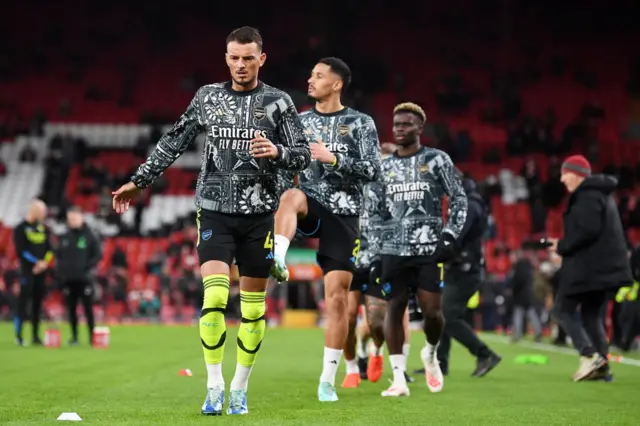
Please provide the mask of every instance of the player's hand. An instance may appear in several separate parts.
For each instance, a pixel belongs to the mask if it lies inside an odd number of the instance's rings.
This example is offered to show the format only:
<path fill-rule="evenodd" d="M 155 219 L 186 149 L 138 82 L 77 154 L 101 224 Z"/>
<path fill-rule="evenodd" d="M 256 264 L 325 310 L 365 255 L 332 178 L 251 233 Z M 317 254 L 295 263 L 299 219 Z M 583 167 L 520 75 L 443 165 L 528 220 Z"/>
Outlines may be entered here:
<path fill-rule="evenodd" d="M 48 265 L 45 261 L 41 260 L 37 262 L 32 269 L 32 272 L 37 275 L 47 270 L 48 269 Z"/>
<path fill-rule="evenodd" d="M 322 163 L 327 164 L 332 164 L 336 161 L 336 157 L 324 144 L 321 139 L 317 139 L 317 143 L 311 143 L 310 146 L 311 155 L 313 160 L 317 160 Z"/>
<path fill-rule="evenodd" d="M 120 187 L 117 191 L 112 192 L 113 198 L 112 204 L 114 209 L 116 213 L 121 214 L 128 210 L 130 206 L 132 199 L 136 197 L 140 193 L 141 189 L 136 186 L 132 181 Z"/>
<path fill-rule="evenodd" d="M 279 154 L 277 147 L 268 139 L 260 133 L 256 132 L 256 137 L 250 141 L 250 149 L 251 155 L 255 158 L 265 158 L 276 159 Z"/>
<path fill-rule="evenodd" d="M 446 263 L 452 260 L 456 256 L 457 252 L 457 244 L 455 238 L 451 234 L 447 232 L 443 232 L 437 247 L 438 258 L 438 263 Z"/>
<path fill-rule="evenodd" d="M 557 251 L 558 242 L 559 240 L 555 238 L 549 238 L 547 240 L 550 245 L 548 246 L 547 250 L 552 253 L 556 253 Z"/>

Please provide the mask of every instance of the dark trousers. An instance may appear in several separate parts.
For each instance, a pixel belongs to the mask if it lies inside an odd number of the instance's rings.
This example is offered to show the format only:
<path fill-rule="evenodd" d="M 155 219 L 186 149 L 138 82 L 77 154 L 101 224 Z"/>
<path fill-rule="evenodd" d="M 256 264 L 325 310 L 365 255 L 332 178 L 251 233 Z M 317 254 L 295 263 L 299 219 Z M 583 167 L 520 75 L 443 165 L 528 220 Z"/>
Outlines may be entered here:
<path fill-rule="evenodd" d="M 572 340 L 574 346 L 582 356 L 590 356 L 597 352 L 606 358 L 608 353 L 608 342 L 604 325 L 605 306 L 607 302 L 607 297 L 605 292 L 589 292 L 575 295 L 565 295 L 559 294 L 555 300 L 554 313 L 559 323 Z M 579 308 L 580 318 L 577 318 L 575 314 Z"/>
<path fill-rule="evenodd" d="M 22 325 L 27 319 L 28 306 L 31 305 L 30 312 L 30 316 L 32 327 L 32 337 L 33 341 L 40 341 L 39 329 L 41 310 L 45 292 L 45 281 L 46 275 L 43 273 L 38 275 L 28 274 L 24 275 L 21 279 L 20 293 L 18 299 L 17 314 L 14 320 L 14 324 L 16 337 L 22 339 Z"/>
<path fill-rule="evenodd" d="M 567 339 L 567 335 L 561 324 L 558 324 L 557 331 L 557 336 L 554 341 L 560 344 L 565 344 Z M 557 300 L 558 294 L 558 290 L 557 286 L 553 288 L 553 295 L 554 301 Z"/>
<path fill-rule="evenodd" d="M 621 305 L 619 322 L 622 324 L 622 328 L 620 342 L 620 347 L 625 351 L 629 351 L 635 339 L 640 333 L 640 299 L 633 301 L 626 301 L 619 305 Z"/>
<path fill-rule="evenodd" d="M 79 300 L 82 303 L 89 331 L 89 342 L 92 343 L 93 330 L 95 325 L 93 306 L 93 290 L 92 283 L 87 279 L 79 279 L 77 280 L 64 280 L 64 286 L 69 320 L 71 327 L 73 340 L 77 340 L 77 333 L 78 323 L 77 308 Z"/>
<path fill-rule="evenodd" d="M 438 348 L 437 356 L 443 368 L 447 370 L 452 338 L 456 340 L 469 350 L 473 356 L 482 358 L 487 357 L 492 353 L 485 343 L 480 340 L 472 327 L 467 320 L 468 311 L 467 306 L 469 300 L 474 293 L 480 289 L 482 283 L 480 273 L 459 273 L 455 274 L 447 273 L 442 295 L 442 307 L 445 320 L 445 329 Z"/>

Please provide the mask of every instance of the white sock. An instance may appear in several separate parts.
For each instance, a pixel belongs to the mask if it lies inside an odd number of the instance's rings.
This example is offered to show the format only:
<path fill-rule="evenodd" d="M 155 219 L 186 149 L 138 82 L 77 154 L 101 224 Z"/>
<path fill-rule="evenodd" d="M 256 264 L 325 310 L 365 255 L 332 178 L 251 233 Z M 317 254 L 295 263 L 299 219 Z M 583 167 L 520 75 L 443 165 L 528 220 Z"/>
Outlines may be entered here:
<path fill-rule="evenodd" d="M 212 388 L 218 385 L 224 386 L 224 379 L 222 373 L 222 363 L 217 364 L 206 364 L 207 372 L 208 373 L 207 388 Z"/>
<path fill-rule="evenodd" d="M 374 356 L 379 356 L 383 355 L 383 350 L 384 346 L 380 347 L 378 347 L 374 344 L 372 344 L 371 347 L 371 354 Z"/>
<path fill-rule="evenodd" d="M 434 345 L 432 345 L 428 342 L 426 342 L 426 346 L 423 350 L 423 357 L 427 359 L 429 362 L 433 362 L 436 358 L 436 354 L 438 346 L 438 344 Z"/>
<path fill-rule="evenodd" d="M 358 364 L 356 359 L 350 360 L 346 360 L 345 358 L 346 370 L 346 374 L 359 374 L 359 369 Z"/>
<path fill-rule="evenodd" d="M 404 373 L 405 372 L 406 360 L 405 356 L 401 354 L 397 355 L 390 355 L 389 358 L 392 368 L 394 378 L 393 379 L 393 386 L 405 386 L 407 385 Z"/>
<path fill-rule="evenodd" d="M 335 384 L 335 378 L 337 371 L 340 359 L 343 351 L 340 349 L 333 349 L 325 347 L 324 350 L 323 365 L 323 369 L 320 378 L 321 383 L 327 382 L 334 386 Z"/>
<path fill-rule="evenodd" d="M 357 355 L 358 358 L 363 359 L 369 358 L 368 357 L 366 350 L 366 342 L 363 342 L 359 335 L 358 337 L 357 335 L 356 349 Z"/>
<path fill-rule="evenodd" d="M 234 376 L 230 385 L 230 390 L 242 390 L 246 391 L 247 389 L 249 376 L 250 376 L 253 366 L 249 367 L 237 363 L 236 370 Z"/>
<path fill-rule="evenodd" d="M 284 261 L 290 244 L 290 240 L 282 235 L 274 235 L 274 258 L 280 261 Z"/>
<path fill-rule="evenodd" d="M 405 361 L 408 360 L 410 349 L 410 343 L 404 343 L 402 348 L 402 352 L 405 358 Z M 405 372 L 406 370 L 406 364 L 405 366 Z"/>

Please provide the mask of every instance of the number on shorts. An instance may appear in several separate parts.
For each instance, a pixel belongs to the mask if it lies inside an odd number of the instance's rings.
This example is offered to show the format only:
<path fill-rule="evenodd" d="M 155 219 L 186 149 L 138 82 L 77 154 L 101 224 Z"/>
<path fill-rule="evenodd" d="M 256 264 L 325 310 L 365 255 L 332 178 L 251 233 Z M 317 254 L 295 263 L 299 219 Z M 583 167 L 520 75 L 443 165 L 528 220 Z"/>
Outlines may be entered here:
<path fill-rule="evenodd" d="M 271 250 L 273 247 L 273 239 L 271 236 L 271 231 L 269 231 L 266 237 L 264 245 L 264 248 L 267 249 Z"/>
<path fill-rule="evenodd" d="M 438 265 L 440 273 L 440 280 L 443 281 L 444 279 L 444 264 L 442 263 L 438 263 Z"/>
<path fill-rule="evenodd" d="M 360 248 L 360 240 L 358 237 L 355 241 L 355 245 L 353 250 L 352 255 L 353 256 L 355 260 L 357 260 Z"/>

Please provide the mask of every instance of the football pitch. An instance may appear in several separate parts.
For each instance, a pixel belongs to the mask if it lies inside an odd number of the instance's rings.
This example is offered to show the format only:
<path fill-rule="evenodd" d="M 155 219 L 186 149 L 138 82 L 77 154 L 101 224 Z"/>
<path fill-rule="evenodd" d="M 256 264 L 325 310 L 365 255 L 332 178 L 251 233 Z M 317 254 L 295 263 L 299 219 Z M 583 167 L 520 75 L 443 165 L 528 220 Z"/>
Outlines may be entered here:
<path fill-rule="evenodd" d="M 249 415 L 243 416 L 204 417 L 199 412 L 205 396 L 206 375 L 197 327 L 125 326 L 111 328 L 111 347 L 105 350 L 92 349 L 86 345 L 86 337 L 82 334 L 84 346 L 54 349 L 14 346 L 11 325 L 3 323 L 0 327 L 0 425 L 54 424 L 62 412 L 77 412 L 84 423 L 99 425 L 170 425 L 211 424 L 290 425 L 566 425 L 636 425 L 640 423 L 640 361 L 635 365 L 613 364 L 614 383 L 592 382 L 574 383 L 569 379 L 577 366 L 577 357 L 548 346 L 512 345 L 500 336 L 487 336 L 487 340 L 503 358 L 502 364 L 485 378 L 476 379 L 469 377 L 475 361 L 462 347 L 454 346 L 451 369 L 442 393 L 430 394 L 421 376 L 410 386 L 412 394 L 409 398 L 382 398 L 379 393 L 388 386 L 391 373 L 386 361 L 384 377 L 377 383 L 363 382 L 359 389 L 338 389 L 339 401 L 335 403 L 317 402 L 316 392 L 322 359 L 323 331 L 318 329 L 300 330 L 268 329 L 249 383 Z M 236 359 L 235 328 L 228 331 L 224 369 L 227 386 L 231 381 Z M 408 370 L 420 367 L 419 350 L 424 343 L 421 334 L 414 332 Z M 548 365 L 517 364 L 513 361 L 519 354 L 541 354 L 549 357 Z M 179 371 L 186 368 L 194 372 L 192 377 L 178 376 Z M 67 328 L 63 326 L 63 343 L 68 340 Z M 337 385 L 341 382 L 345 366 L 341 366 Z"/>

